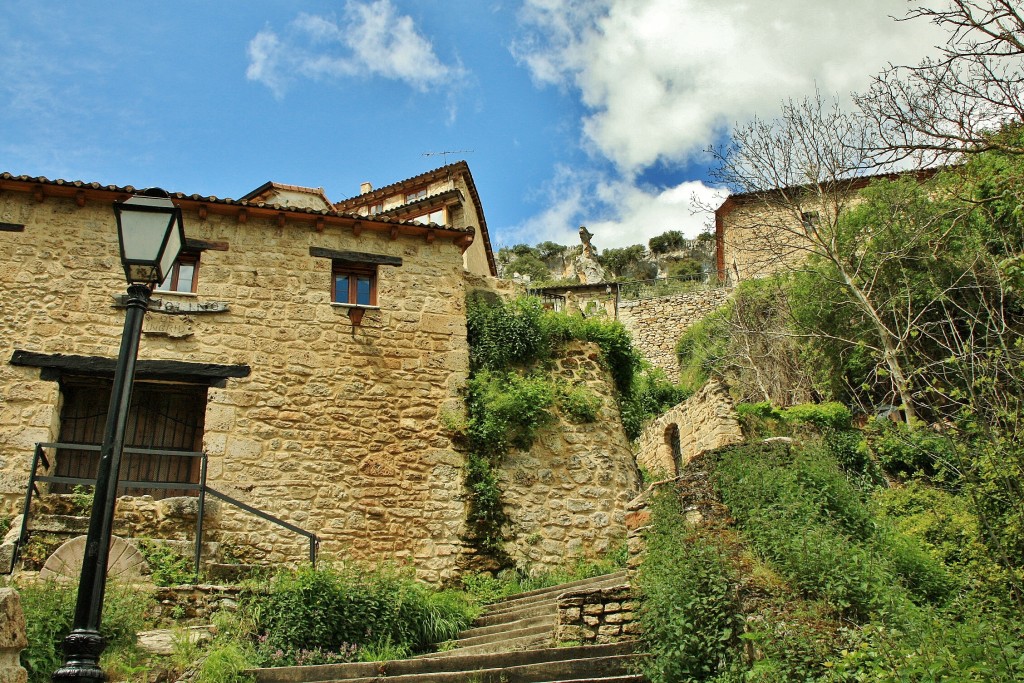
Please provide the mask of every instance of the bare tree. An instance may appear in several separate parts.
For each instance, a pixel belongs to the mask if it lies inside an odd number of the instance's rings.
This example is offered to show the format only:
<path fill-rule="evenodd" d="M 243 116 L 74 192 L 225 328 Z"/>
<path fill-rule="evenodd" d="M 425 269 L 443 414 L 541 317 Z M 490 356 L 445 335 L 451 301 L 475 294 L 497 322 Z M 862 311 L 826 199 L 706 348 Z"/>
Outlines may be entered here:
<path fill-rule="evenodd" d="M 919 167 L 954 161 L 962 154 L 994 149 L 1013 154 L 1024 154 L 1024 148 L 1018 142 L 993 134 L 1005 126 L 1024 123 L 1024 16 L 1019 2 L 1012 0 L 943 0 L 942 8 L 914 7 L 900 21 L 928 20 L 947 31 L 949 36 L 938 57 L 924 60 L 916 66 L 890 66 L 875 78 L 868 92 L 855 98 L 863 113 L 874 125 L 878 138 L 873 148 L 876 158 L 883 161 L 914 159 Z"/>
<path fill-rule="evenodd" d="M 734 128 L 728 146 L 710 150 L 719 165 L 712 175 L 736 193 L 732 198 L 738 208 L 732 212 L 725 238 L 727 247 L 742 255 L 753 274 L 804 269 L 811 255 L 825 261 L 830 267 L 815 273 L 834 282 L 869 322 L 874 332 L 872 344 L 895 396 L 909 422 L 916 416 L 912 373 L 906 364 L 904 347 L 913 334 L 913 310 L 896 318 L 884 312 L 893 308 L 892 291 L 878 286 L 878 255 L 869 248 L 888 224 L 866 225 L 855 231 L 843 229 L 842 219 L 858 200 L 858 191 L 868 183 L 867 172 L 878 168 L 872 150 L 878 145 L 869 121 L 845 111 L 835 102 L 818 97 L 784 103 L 779 118 L 769 121 L 757 119 Z M 887 259 L 906 258 L 937 226 L 923 224 L 898 247 L 883 257 Z M 849 344 L 866 344 L 864 339 L 849 339 Z"/>

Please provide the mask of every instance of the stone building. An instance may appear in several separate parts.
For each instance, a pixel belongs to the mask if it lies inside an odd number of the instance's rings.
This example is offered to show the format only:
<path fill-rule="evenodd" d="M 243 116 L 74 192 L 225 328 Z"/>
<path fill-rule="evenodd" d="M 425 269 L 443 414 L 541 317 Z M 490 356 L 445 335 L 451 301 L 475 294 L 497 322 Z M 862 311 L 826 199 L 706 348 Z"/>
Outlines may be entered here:
<path fill-rule="evenodd" d="M 857 177 L 813 184 L 729 195 L 715 211 L 715 257 L 717 274 L 721 281 L 733 285 L 744 280 L 768 276 L 797 266 L 812 252 L 817 250 L 813 243 L 817 240 L 828 240 L 837 217 L 858 201 L 858 193 L 870 183 L 878 179 L 893 180 L 910 175 L 920 181 L 931 178 L 938 169 L 925 169 L 896 174 L 892 173 Z"/>
<path fill-rule="evenodd" d="M 122 478 L 138 483 L 124 493 L 158 499 L 183 492 L 146 483 L 195 483 L 202 474 L 201 459 L 166 452 L 205 453 L 208 486 L 320 536 L 324 556 L 368 560 L 394 559 L 414 563 L 422 579 L 439 580 L 452 573 L 463 547 L 462 458 L 438 424 L 440 411 L 458 402 L 468 371 L 465 308 L 466 275 L 485 277 L 495 273 L 483 212 L 468 166 L 460 162 L 335 204 L 319 189 L 268 183 L 239 200 L 175 193 L 171 198 L 183 210 L 187 245 L 168 280 L 158 287 L 144 324 L 127 446 L 164 450 L 164 454 L 131 453 L 122 464 Z M 120 297 L 124 292 L 112 203 L 129 197 L 135 188 L 4 174 L 0 174 L 0 478 L 0 516 L 19 513 L 37 443 L 96 444 L 100 440 L 124 316 Z M 305 554 L 304 539 L 230 506 L 211 504 L 209 525 L 222 539 L 265 561 L 300 561 Z M 96 455 L 85 448 L 43 448 L 49 466 L 38 473 L 71 478 L 96 476 Z M 54 483 L 54 490 L 70 490 L 70 484 Z"/>

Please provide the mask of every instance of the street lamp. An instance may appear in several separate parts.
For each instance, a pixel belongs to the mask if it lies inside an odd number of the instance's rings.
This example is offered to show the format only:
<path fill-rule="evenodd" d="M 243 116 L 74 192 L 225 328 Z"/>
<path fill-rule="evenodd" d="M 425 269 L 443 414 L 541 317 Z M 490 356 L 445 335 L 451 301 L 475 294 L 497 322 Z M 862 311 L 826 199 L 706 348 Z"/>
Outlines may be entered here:
<path fill-rule="evenodd" d="M 111 392 L 78 591 L 72 631 L 64 638 L 65 663 L 52 675 L 52 680 L 80 683 L 105 681 L 106 677 L 99 665 L 99 658 L 106 644 L 99 630 L 102 611 L 119 471 L 143 319 L 148 307 L 152 288 L 163 280 L 170 271 L 185 241 L 181 211 L 163 190 L 153 188 L 113 205 L 118 230 L 121 259 L 128 284 L 125 321 Z"/>

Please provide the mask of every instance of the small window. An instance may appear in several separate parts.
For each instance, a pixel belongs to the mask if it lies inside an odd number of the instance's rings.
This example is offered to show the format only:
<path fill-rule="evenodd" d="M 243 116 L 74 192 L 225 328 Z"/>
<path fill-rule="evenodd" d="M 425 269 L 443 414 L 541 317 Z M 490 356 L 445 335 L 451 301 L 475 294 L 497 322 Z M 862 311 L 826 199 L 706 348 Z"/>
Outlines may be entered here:
<path fill-rule="evenodd" d="M 384 209 L 383 206 L 383 202 L 379 202 L 374 204 L 369 207 L 369 215 L 377 215 L 382 213 Z"/>
<path fill-rule="evenodd" d="M 423 198 L 427 196 L 427 191 L 425 188 L 413 192 L 407 193 L 405 199 L 406 203 L 408 204 Z"/>
<path fill-rule="evenodd" d="M 364 306 L 376 306 L 377 302 L 376 281 L 376 267 L 355 267 L 349 264 L 337 264 L 333 267 L 332 288 L 332 302 L 343 304 L 352 304 Z"/>
<path fill-rule="evenodd" d="M 414 222 L 425 224 L 433 223 L 439 225 L 445 225 L 446 223 L 445 209 L 441 208 L 423 215 L 418 216 L 411 219 Z"/>
<path fill-rule="evenodd" d="M 186 293 L 195 293 L 197 289 L 197 281 L 199 254 L 192 252 L 183 252 L 179 256 L 170 272 L 162 283 L 156 289 L 160 291 Z"/>

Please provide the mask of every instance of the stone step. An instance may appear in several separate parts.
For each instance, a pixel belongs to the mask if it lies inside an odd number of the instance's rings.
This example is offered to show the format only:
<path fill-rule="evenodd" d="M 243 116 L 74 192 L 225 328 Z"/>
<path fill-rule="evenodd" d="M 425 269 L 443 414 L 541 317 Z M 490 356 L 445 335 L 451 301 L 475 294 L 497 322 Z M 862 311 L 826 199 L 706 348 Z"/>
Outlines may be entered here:
<path fill-rule="evenodd" d="M 557 660 L 541 663 L 510 667 L 477 669 L 470 671 L 457 671 L 433 672 L 385 677 L 388 683 L 464 683 L 468 680 L 478 683 L 528 683 L 580 681 L 622 676 L 632 673 L 631 665 L 637 658 L 632 654 L 619 656 L 570 660 Z M 381 683 L 381 676 L 339 679 L 351 683 Z"/>
<path fill-rule="evenodd" d="M 522 632 L 516 633 L 509 633 L 499 637 L 488 637 L 472 644 L 458 644 L 454 649 L 437 652 L 426 655 L 419 655 L 416 657 L 445 657 L 458 656 L 466 654 L 478 654 L 499 653 L 537 648 L 548 646 L 553 642 L 554 628 L 550 626 L 543 626 L 533 629 L 526 629 Z"/>
<path fill-rule="evenodd" d="M 514 609 L 522 606 L 545 602 L 556 598 L 562 593 L 594 587 L 600 587 L 628 582 L 628 574 L 626 569 L 613 573 L 538 589 L 509 596 L 489 606 L 485 611 L 485 616 Z"/>
<path fill-rule="evenodd" d="M 350 664 L 318 665 L 311 667 L 281 667 L 274 669 L 259 669 L 252 671 L 258 683 L 309 683 L 325 681 L 342 681 L 379 676 L 393 677 L 432 673 L 460 673 L 464 676 L 469 672 L 509 669 L 545 664 L 555 661 L 580 661 L 605 657 L 619 657 L 633 655 L 634 645 L 631 641 L 604 645 L 580 645 L 572 647 L 552 647 L 487 654 L 461 654 L 455 651 L 452 656 L 427 656 L 389 661 L 360 661 Z M 540 681 L 555 680 L 549 677 L 536 679 Z M 611 675 L 605 672 L 598 672 L 602 675 Z"/>
<path fill-rule="evenodd" d="M 506 641 L 522 637 L 526 637 L 540 634 L 549 635 L 553 633 L 555 625 L 555 615 L 551 615 L 547 620 L 537 620 L 537 623 L 528 624 L 500 631 L 472 636 L 459 636 L 454 642 L 456 648 L 462 648 L 491 643 Z"/>
<path fill-rule="evenodd" d="M 505 625 L 528 619 L 554 615 L 557 610 L 557 603 L 554 599 L 546 602 L 537 603 L 515 610 L 498 612 L 493 614 L 484 614 L 473 621 L 472 628 L 479 628 Z"/>
<path fill-rule="evenodd" d="M 490 625 L 472 627 L 457 634 L 457 640 L 461 640 L 498 633 L 503 633 L 513 630 L 531 627 L 544 624 L 554 628 L 556 615 L 551 611 L 544 611 L 544 613 L 527 617 L 513 621 Z"/>

